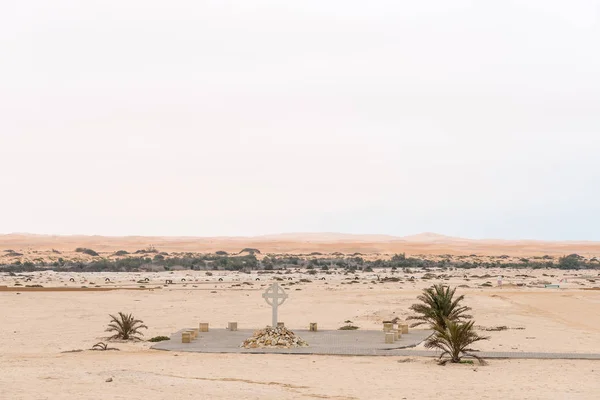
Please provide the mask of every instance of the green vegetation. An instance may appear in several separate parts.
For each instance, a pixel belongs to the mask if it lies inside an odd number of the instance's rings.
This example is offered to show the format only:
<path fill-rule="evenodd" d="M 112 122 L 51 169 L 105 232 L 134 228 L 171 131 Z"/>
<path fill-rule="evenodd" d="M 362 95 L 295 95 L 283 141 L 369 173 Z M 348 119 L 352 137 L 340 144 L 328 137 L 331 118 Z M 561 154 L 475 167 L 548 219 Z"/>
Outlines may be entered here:
<path fill-rule="evenodd" d="M 456 288 L 451 289 L 447 286 L 441 284 L 437 284 L 429 288 L 424 289 L 422 294 L 416 298 L 422 302 L 411 305 L 410 308 L 416 315 L 409 316 L 407 320 L 417 321 L 410 325 L 414 327 L 424 324 L 429 324 L 433 329 L 437 326 L 445 329 L 447 320 L 457 322 L 471 318 L 471 316 L 466 314 L 472 308 L 459 305 L 464 299 L 464 295 L 454 298 Z"/>
<path fill-rule="evenodd" d="M 339 328 L 338 330 L 357 330 L 360 328 L 357 326 L 352 325 L 352 321 L 351 320 L 347 320 L 343 322 L 347 325 L 345 325 Z"/>
<path fill-rule="evenodd" d="M 157 336 L 148 340 L 148 342 L 158 342 L 170 340 L 170 337 L 166 336 Z"/>
<path fill-rule="evenodd" d="M 464 295 L 454 297 L 456 289 L 440 284 L 424 289 L 422 294 L 417 297 L 420 302 L 409 307 L 416 315 L 409 316 L 407 320 L 417 321 L 411 325 L 413 327 L 427 323 L 434 332 L 425 342 L 425 347 L 431 349 L 438 349 L 442 352 L 438 362 L 443 365 L 449 361 L 453 363 L 459 363 L 464 355 L 475 357 L 483 366 L 484 360 L 476 355 L 468 353 L 470 344 L 490 338 L 478 335 L 473 328 L 474 321 L 470 321 L 471 316 L 466 314 L 472 308 L 460 305 L 464 299 Z"/>
<path fill-rule="evenodd" d="M 94 256 L 92 260 L 68 259 L 64 255 L 51 262 L 39 258 L 32 261 L 28 260 L 0 258 L 0 272 L 31 272 L 48 270 L 82 272 L 130 272 L 172 270 L 176 268 L 182 269 L 211 271 L 230 270 L 249 272 L 255 270 L 273 271 L 306 268 L 314 275 L 341 269 L 349 273 L 361 270 L 367 272 L 385 269 L 396 275 L 401 271 L 411 275 L 413 271 L 439 269 L 443 270 L 481 268 L 529 268 L 533 269 L 550 268 L 573 269 L 600 269 L 600 262 L 596 259 L 587 260 L 575 253 L 553 261 L 549 255 L 528 260 L 524 259 L 518 262 L 506 262 L 504 256 L 490 257 L 491 261 L 468 260 L 465 256 L 449 256 L 436 260 L 408 257 L 403 254 L 396 254 L 390 259 L 365 260 L 359 256 L 346 256 L 340 253 L 333 253 L 328 256 L 311 256 L 303 257 L 296 255 L 265 255 L 260 261 L 256 256 L 258 249 L 247 248 L 243 250 L 244 254 L 230 255 L 223 251 L 208 254 L 200 253 L 177 253 L 169 254 L 150 247 L 131 254 L 124 250 L 120 250 L 108 257 L 101 257 L 93 249 L 77 248 L 78 252 Z M 397 282 L 401 278 L 397 276 L 382 278 L 383 282 Z M 431 273 L 425 275 L 423 279 L 439 279 L 440 275 Z M 11 257 L 19 253 L 6 253 Z"/>
<path fill-rule="evenodd" d="M 139 329 L 147 329 L 148 327 L 140 320 L 134 318 L 132 314 L 127 314 L 119 312 L 117 317 L 110 314 L 111 320 L 105 332 L 115 332 L 115 334 L 108 339 L 135 340 L 141 340 L 140 335 L 143 336 L 143 332 L 142 334 Z"/>
<path fill-rule="evenodd" d="M 476 358 L 482 366 L 486 362 L 480 357 L 470 352 L 469 347 L 476 342 L 490 339 L 486 336 L 481 336 L 476 333 L 473 327 L 474 322 L 470 321 L 461 323 L 450 320 L 446 320 L 443 327 L 435 325 L 434 328 L 435 333 L 426 340 L 425 347 L 429 349 L 437 349 L 442 351 L 438 362 L 443 365 L 449 361 L 453 363 L 460 363 L 463 356 L 470 356 Z"/>
<path fill-rule="evenodd" d="M 563 269 L 578 269 L 584 264 L 583 260 L 584 258 L 583 257 L 576 254 L 572 254 L 567 256 L 561 257 L 559 259 L 558 268 Z"/>

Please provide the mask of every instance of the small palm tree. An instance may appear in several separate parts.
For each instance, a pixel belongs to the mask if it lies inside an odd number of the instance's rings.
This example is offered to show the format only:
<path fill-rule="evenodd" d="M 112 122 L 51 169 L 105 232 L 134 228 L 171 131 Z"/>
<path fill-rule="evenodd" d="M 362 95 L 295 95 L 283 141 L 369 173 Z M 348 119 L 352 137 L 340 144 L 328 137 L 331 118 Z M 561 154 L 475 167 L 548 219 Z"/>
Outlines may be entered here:
<path fill-rule="evenodd" d="M 472 344 L 476 342 L 490 339 L 486 336 L 481 336 L 476 333 L 473 327 L 475 321 L 469 321 L 464 323 L 446 320 L 445 327 L 434 326 L 435 333 L 426 340 L 425 347 L 429 349 L 438 349 L 442 351 L 438 362 L 443 365 L 449 361 L 453 363 L 460 363 L 462 356 L 470 356 L 475 358 L 479 361 L 481 365 L 485 365 L 485 361 L 480 357 L 474 354 L 468 352 L 474 350 L 467 348 Z M 446 355 L 449 359 L 443 359 Z"/>
<path fill-rule="evenodd" d="M 108 344 L 107 344 L 103 342 L 100 342 L 96 344 L 92 347 L 92 350 L 96 350 L 105 351 L 108 349 Z"/>
<path fill-rule="evenodd" d="M 107 346 L 109 345 L 103 342 L 99 342 L 92 347 L 91 350 L 100 351 L 114 350 L 118 351 L 120 349 L 109 347 Z"/>
<path fill-rule="evenodd" d="M 117 332 L 108 339 L 137 340 L 142 340 L 139 336 L 144 334 L 138 331 L 141 329 L 148 329 L 147 325 L 143 325 L 143 321 L 135 319 L 132 314 L 126 314 L 119 312 L 119 318 L 110 314 L 111 320 L 105 332 Z"/>
<path fill-rule="evenodd" d="M 414 304 L 409 308 L 418 315 L 409 316 L 406 320 L 412 320 L 417 321 L 411 324 L 412 327 L 428 323 L 433 330 L 436 326 L 445 329 L 446 325 L 446 320 L 458 322 L 472 317 L 466 314 L 472 308 L 465 306 L 461 306 L 460 303 L 464 299 L 464 295 L 459 296 L 454 300 L 454 296 L 456 288 L 451 289 L 447 286 L 441 284 L 437 284 L 429 288 L 424 289 L 422 294 L 416 298 L 422 302 Z"/>

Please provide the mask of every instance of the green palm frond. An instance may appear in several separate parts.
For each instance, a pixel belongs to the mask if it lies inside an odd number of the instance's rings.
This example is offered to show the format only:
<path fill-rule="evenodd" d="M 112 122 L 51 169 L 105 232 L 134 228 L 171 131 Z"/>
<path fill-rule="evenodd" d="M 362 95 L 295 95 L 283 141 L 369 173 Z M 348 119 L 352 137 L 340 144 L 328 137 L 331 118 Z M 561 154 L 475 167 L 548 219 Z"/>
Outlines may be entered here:
<path fill-rule="evenodd" d="M 477 342 L 490 339 L 486 336 L 481 336 L 473 329 L 474 321 L 463 322 L 463 323 L 449 320 L 445 320 L 445 327 L 437 326 L 434 327 L 434 334 L 426 340 L 425 347 L 429 349 L 436 349 L 441 350 L 440 363 L 443 364 L 448 361 L 455 363 L 460 362 L 461 358 L 466 355 L 476 358 L 481 364 L 485 363 L 483 359 L 474 354 L 468 352 L 472 350 L 468 347 Z M 443 356 L 448 356 L 450 360 L 443 360 Z"/>
<path fill-rule="evenodd" d="M 466 313 L 472 309 L 466 306 L 459 305 L 464 299 L 464 295 L 454 298 L 455 288 L 450 288 L 441 284 L 437 284 L 429 288 L 424 289 L 422 294 L 416 298 L 422 303 L 413 304 L 410 308 L 416 315 L 409 316 L 407 320 L 415 321 L 410 325 L 413 327 L 425 324 L 429 324 L 432 328 L 436 326 L 445 328 L 445 320 L 460 321 L 472 318 Z"/>
<path fill-rule="evenodd" d="M 106 330 L 108 332 L 115 332 L 115 334 L 108 339 L 138 340 L 141 340 L 140 335 L 144 336 L 140 329 L 148 329 L 147 325 L 144 325 L 142 320 L 135 319 L 132 314 L 127 314 L 119 312 L 117 317 L 110 314 L 111 320 Z"/>

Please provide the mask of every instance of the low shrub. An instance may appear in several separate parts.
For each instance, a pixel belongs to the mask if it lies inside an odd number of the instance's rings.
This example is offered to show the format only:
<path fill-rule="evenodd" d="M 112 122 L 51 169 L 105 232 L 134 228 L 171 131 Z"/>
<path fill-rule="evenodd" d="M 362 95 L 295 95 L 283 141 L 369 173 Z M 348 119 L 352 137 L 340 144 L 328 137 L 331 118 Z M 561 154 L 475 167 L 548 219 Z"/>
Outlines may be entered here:
<path fill-rule="evenodd" d="M 340 326 L 339 330 L 355 330 L 359 329 L 359 327 L 352 325 L 345 325 L 341 327 Z"/>
<path fill-rule="evenodd" d="M 170 340 L 170 337 L 166 336 L 157 336 L 148 340 L 148 342 L 158 342 Z"/>

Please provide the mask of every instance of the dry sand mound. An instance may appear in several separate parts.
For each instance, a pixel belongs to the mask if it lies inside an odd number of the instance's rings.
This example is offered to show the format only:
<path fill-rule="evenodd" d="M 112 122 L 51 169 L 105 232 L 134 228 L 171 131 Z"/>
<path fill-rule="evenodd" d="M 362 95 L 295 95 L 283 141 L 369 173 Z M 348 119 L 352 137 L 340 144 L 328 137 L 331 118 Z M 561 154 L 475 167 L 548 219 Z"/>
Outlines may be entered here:
<path fill-rule="evenodd" d="M 299 337 L 293 332 L 284 327 L 268 327 L 262 330 L 256 331 L 252 337 L 244 341 L 241 347 L 248 348 L 284 348 L 307 347 L 308 343 Z"/>

